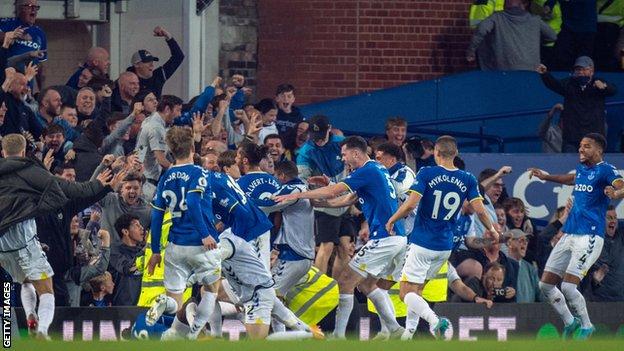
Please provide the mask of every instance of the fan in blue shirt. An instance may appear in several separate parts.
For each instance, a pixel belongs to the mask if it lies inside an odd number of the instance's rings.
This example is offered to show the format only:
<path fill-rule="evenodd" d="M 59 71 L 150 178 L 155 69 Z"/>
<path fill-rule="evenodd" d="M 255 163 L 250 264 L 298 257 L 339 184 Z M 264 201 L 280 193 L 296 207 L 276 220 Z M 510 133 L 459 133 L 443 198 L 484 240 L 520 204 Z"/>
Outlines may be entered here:
<path fill-rule="evenodd" d="M 604 234 L 606 229 L 605 218 L 610 200 L 624 197 L 624 181 L 615 167 L 603 161 L 603 154 L 606 147 L 606 139 L 601 134 L 591 133 L 584 136 L 580 143 L 579 152 L 580 163 L 574 174 L 550 175 L 540 169 L 529 168 L 530 175 L 543 180 L 574 186 L 572 205 L 568 218 L 562 230 L 564 234 L 552 250 L 545 267 L 539 287 L 564 321 L 563 339 L 571 337 L 580 326 L 579 339 L 588 339 L 595 329 L 589 318 L 584 298 L 577 288 L 581 280 L 599 257 L 602 250 Z M 569 304 L 579 317 L 574 317 L 570 312 Z M 561 282 L 561 291 L 556 287 Z"/>

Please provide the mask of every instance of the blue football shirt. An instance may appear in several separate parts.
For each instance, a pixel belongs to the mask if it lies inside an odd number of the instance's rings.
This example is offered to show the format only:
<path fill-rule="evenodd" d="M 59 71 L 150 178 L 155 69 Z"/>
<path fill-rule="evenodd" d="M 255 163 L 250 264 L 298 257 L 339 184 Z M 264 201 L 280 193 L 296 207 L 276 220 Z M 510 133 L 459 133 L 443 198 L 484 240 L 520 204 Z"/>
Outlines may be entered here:
<path fill-rule="evenodd" d="M 245 193 L 231 177 L 222 173 L 210 172 L 209 178 L 209 182 L 212 188 L 212 205 L 215 217 L 219 220 L 236 235 L 247 241 L 252 241 L 272 228 L 272 224 L 264 213 L 247 197 Z"/>
<path fill-rule="evenodd" d="M 397 195 L 388 173 L 387 169 L 377 162 L 369 159 L 362 167 L 357 169 L 344 179 L 343 183 L 347 185 L 351 191 L 356 193 L 362 206 L 362 211 L 369 225 L 371 239 L 380 239 L 390 236 L 384 227 L 390 218 L 398 209 Z M 395 235 L 400 236 L 405 236 L 402 220 L 394 224 Z"/>
<path fill-rule="evenodd" d="M 264 207 L 269 207 L 275 205 L 275 201 L 272 200 L 272 196 L 280 190 L 280 185 L 277 179 L 273 176 L 265 172 L 249 172 L 236 181 L 240 187 L 245 193 L 257 206 Z"/>
<path fill-rule="evenodd" d="M 200 192 L 205 197 L 211 195 L 210 187 L 206 177 L 207 172 L 201 167 L 189 164 L 175 165 L 168 169 L 161 177 L 152 205 L 155 210 L 165 211 L 167 208 L 171 214 L 172 220 L 172 225 L 169 232 L 168 240 L 176 245 L 191 246 L 202 246 L 202 237 L 200 232 L 200 228 L 196 228 L 192 220 L 191 215 L 186 202 L 187 194 L 191 192 Z M 209 233 L 214 239 L 218 238 L 218 234 L 211 224 L 207 223 Z"/>
<path fill-rule="evenodd" d="M 44 31 L 40 27 L 35 25 L 31 26 L 23 22 L 18 18 L 2 18 L 0 21 L 0 32 L 10 32 L 21 26 L 25 29 L 25 34 L 29 35 L 31 39 L 27 40 L 17 39 L 9 49 L 9 57 L 23 54 L 31 51 L 40 50 L 47 50 L 47 39 Z M 45 51 L 43 58 L 35 59 L 35 63 L 46 61 L 48 57 Z"/>
<path fill-rule="evenodd" d="M 606 213 L 610 200 L 604 193 L 605 187 L 612 185 L 615 181 L 623 178 L 615 167 L 605 162 L 601 162 L 595 165 L 591 166 L 580 164 L 576 167 L 575 183 L 573 193 L 574 199 L 574 203 L 567 220 L 562 229 L 563 233 L 582 235 L 597 235 L 604 238 L 606 226 Z"/>
<path fill-rule="evenodd" d="M 444 251 L 452 249 L 456 221 L 464 200 L 474 201 L 482 198 L 479 192 L 477 180 L 472 174 L 458 169 L 449 170 L 440 166 L 422 168 L 416 175 L 416 179 L 409 192 L 416 192 L 422 196 L 419 203 L 413 230 L 409 237 L 409 242 L 428 249 L 438 251 Z"/>

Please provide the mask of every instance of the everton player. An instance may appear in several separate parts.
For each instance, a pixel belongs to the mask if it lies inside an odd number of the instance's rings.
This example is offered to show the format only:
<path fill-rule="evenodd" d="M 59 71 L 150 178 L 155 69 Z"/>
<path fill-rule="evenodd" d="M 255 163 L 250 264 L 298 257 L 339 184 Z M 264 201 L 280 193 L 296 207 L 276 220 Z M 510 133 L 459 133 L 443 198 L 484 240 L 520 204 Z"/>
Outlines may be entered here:
<path fill-rule="evenodd" d="M 479 192 L 476 178 L 471 174 L 456 168 L 453 161 L 458 152 L 455 138 L 448 136 L 442 136 L 435 142 L 434 155 L 437 166 L 421 168 L 410 190 L 411 194 L 394 215 L 387 221 L 386 230 L 390 232 L 397 221 L 409 214 L 418 206 L 417 212 L 412 232 L 409 236 L 409 244 L 401 277 L 400 296 L 406 304 L 410 313 L 406 325 L 415 325 L 410 319 L 423 318 L 429 323 L 432 333 L 437 337 L 441 337 L 450 326 L 448 319 L 437 316 L 422 297 L 422 290 L 427 281 L 434 277 L 449 258 L 453 245 L 454 226 L 463 202 L 467 199 L 471 202 L 478 217 L 485 226 L 494 236 L 498 234 L 492 224 L 483 205 L 483 200 Z"/>
<path fill-rule="evenodd" d="M 540 169 L 530 168 L 531 175 L 543 180 L 574 186 L 572 208 L 562 230 L 564 234 L 553 249 L 547 261 L 539 286 L 542 291 L 564 322 L 563 338 L 569 338 L 580 327 L 579 339 L 588 339 L 595 329 L 590 321 L 584 297 L 577 289 L 578 284 L 601 254 L 606 225 L 605 218 L 610 198 L 622 197 L 624 181 L 614 166 L 603 161 L 603 154 L 606 147 L 606 140 L 601 134 L 589 133 L 581 140 L 579 150 L 580 163 L 576 168 L 575 174 L 551 175 Z M 568 304 L 575 311 L 576 317 L 571 314 Z M 561 291 L 556 287 L 561 282 Z"/>

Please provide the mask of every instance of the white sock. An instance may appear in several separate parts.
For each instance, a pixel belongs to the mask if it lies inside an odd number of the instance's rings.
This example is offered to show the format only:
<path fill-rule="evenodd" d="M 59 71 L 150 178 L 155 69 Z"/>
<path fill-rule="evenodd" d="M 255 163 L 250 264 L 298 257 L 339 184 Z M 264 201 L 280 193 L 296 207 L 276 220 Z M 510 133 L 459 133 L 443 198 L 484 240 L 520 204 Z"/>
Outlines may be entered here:
<path fill-rule="evenodd" d="M 279 298 L 275 297 L 274 300 L 274 304 L 273 308 L 271 312 L 273 318 L 282 323 L 287 327 L 294 330 L 309 331 L 309 327 L 303 322 L 290 310 L 285 306 Z"/>
<path fill-rule="evenodd" d="M 334 335 L 341 338 L 345 337 L 347 325 L 353 308 L 354 294 L 340 294 L 339 299 L 339 303 L 338 307 L 336 311 L 336 319 L 335 324 Z"/>
<path fill-rule="evenodd" d="M 309 332 L 305 331 L 285 331 L 283 332 L 279 332 L 271 334 L 267 336 L 266 340 L 290 340 L 309 339 L 313 337 L 313 334 Z"/>
<path fill-rule="evenodd" d="M 190 329 L 190 334 L 197 336 L 201 330 L 205 325 L 212 314 L 214 310 L 216 301 L 216 294 L 203 290 L 201 294 L 202 298 L 197 308 L 197 310 L 193 324 Z"/>
<path fill-rule="evenodd" d="M 392 303 L 390 299 L 388 294 L 384 294 L 382 289 L 377 288 L 367 295 L 367 296 L 372 302 L 377 310 L 380 320 L 384 320 L 383 321 L 389 331 L 393 332 L 400 328 L 400 326 L 397 322 L 394 315 L 392 307 Z"/>
<path fill-rule="evenodd" d="M 429 306 L 425 300 L 420 296 L 413 292 L 411 292 L 404 296 L 404 302 L 408 305 L 408 310 L 413 310 L 414 314 L 422 318 L 428 322 L 431 328 L 434 328 L 438 324 L 439 320 L 437 316 L 433 310 Z"/>
<path fill-rule="evenodd" d="M 176 315 L 172 323 L 171 328 L 177 332 L 175 333 L 179 336 L 183 336 L 187 334 L 190 330 L 189 325 L 183 323 L 179 320 L 177 315 Z"/>
<path fill-rule="evenodd" d="M 211 336 L 216 337 L 221 337 L 222 335 L 222 317 L 221 302 L 217 302 L 215 305 L 213 312 L 210 317 L 208 322 L 210 326 L 210 328 Z"/>
<path fill-rule="evenodd" d="M 586 302 L 583 296 L 577 288 L 576 284 L 566 282 L 562 282 L 561 287 L 562 292 L 566 299 L 568 303 L 577 316 L 581 319 L 581 328 L 588 328 L 593 327 L 589 317 L 586 305 Z"/>
<path fill-rule="evenodd" d="M 408 310 L 406 319 L 405 330 L 401 338 L 403 340 L 409 340 L 413 338 L 413 336 L 417 329 L 419 321 L 420 318 L 419 318 L 418 314 L 411 310 Z"/>
<path fill-rule="evenodd" d="M 40 301 L 38 311 L 39 318 L 38 327 L 37 331 L 45 335 L 48 335 L 48 329 L 52 322 L 54 317 L 55 299 L 54 294 L 46 293 L 39 296 Z"/>
<path fill-rule="evenodd" d="M 20 295 L 26 318 L 31 315 L 37 316 L 36 310 L 37 304 L 37 296 L 36 291 L 32 283 L 23 283 L 21 286 L 21 290 Z"/>
<path fill-rule="evenodd" d="M 273 331 L 273 333 L 283 332 L 286 331 L 286 327 L 283 323 L 276 319 L 272 319 L 271 323 L 271 327 Z"/>
<path fill-rule="evenodd" d="M 239 313 L 235 305 L 231 303 L 225 302 L 221 302 L 220 300 L 219 304 L 221 309 L 222 316 L 231 316 L 235 315 Z"/>
<path fill-rule="evenodd" d="M 166 314 L 175 314 L 178 310 L 178 304 L 176 300 L 172 297 L 165 295 L 166 297 L 166 305 L 165 309 L 163 313 Z"/>
<path fill-rule="evenodd" d="M 566 303 L 566 299 L 563 294 L 555 285 L 544 283 L 540 281 L 538 286 L 553 307 L 562 319 L 565 325 L 568 325 L 572 323 L 574 319 Z"/>

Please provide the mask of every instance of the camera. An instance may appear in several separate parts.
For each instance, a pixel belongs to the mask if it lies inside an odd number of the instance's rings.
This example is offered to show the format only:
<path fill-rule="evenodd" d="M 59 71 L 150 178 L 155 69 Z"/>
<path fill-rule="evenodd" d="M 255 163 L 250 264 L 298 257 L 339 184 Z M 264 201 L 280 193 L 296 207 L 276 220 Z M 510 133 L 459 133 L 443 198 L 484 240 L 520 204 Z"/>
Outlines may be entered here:
<path fill-rule="evenodd" d="M 506 288 L 494 288 L 494 296 L 501 297 L 505 297 L 506 293 Z"/>

